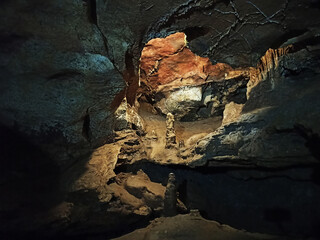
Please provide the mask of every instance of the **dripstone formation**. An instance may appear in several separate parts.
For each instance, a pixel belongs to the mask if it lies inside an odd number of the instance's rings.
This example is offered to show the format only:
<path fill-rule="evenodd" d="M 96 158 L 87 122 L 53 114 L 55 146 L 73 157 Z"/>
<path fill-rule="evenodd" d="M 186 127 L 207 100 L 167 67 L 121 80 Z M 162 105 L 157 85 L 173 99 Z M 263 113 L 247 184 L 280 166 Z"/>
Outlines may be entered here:
<path fill-rule="evenodd" d="M 175 175 L 174 173 L 170 173 L 168 179 L 168 181 L 166 187 L 164 199 L 164 204 L 163 215 L 167 217 L 173 216 L 177 214 L 177 210 L 176 206 L 177 202 L 177 192 Z"/>
<path fill-rule="evenodd" d="M 174 126 L 174 115 L 172 113 L 168 113 L 166 117 L 166 144 L 165 148 L 171 148 L 175 146 L 176 142 L 176 136 Z"/>

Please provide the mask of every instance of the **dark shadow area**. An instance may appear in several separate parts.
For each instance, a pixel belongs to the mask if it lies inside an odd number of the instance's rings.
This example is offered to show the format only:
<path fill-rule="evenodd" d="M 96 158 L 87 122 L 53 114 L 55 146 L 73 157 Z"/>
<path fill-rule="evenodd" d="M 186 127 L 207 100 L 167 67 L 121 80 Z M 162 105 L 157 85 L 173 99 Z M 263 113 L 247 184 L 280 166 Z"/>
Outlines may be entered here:
<path fill-rule="evenodd" d="M 292 215 L 290 211 L 284 208 L 280 207 L 271 207 L 273 208 L 269 208 L 265 209 L 264 213 L 264 217 L 266 221 L 269 221 L 275 223 L 278 227 L 280 232 L 284 232 L 284 230 L 283 223 L 292 220 Z"/>
<path fill-rule="evenodd" d="M 87 7 L 87 16 L 90 23 L 97 25 L 97 21 L 96 4 L 96 0 L 82 0 L 86 3 Z"/>
<path fill-rule="evenodd" d="M 185 33 L 187 37 L 187 41 L 190 42 L 195 39 L 202 36 L 207 35 L 205 34 L 209 33 L 210 29 L 203 27 L 193 26 L 195 27 L 189 27 L 181 31 Z"/>
<path fill-rule="evenodd" d="M 314 8 L 318 8 L 319 10 L 320 6 L 320 1 L 318 0 L 310 0 L 309 2 L 308 0 L 310 7 Z"/>
<path fill-rule="evenodd" d="M 123 74 L 124 80 L 126 81 L 127 85 L 126 94 L 127 102 L 132 106 L 135 104 L 136 94 L 139 87 L 139 81 L 138 77 L 135 72 L 135 66 L 134 68 L 133 57 L 134 57 L 128 50 L 125 55 L 125 59 L 126 69 L 124 73 Z"/>
<path fill-rule="evenodd" d="M 16 131 L 0 125 L 0 153 L 2 160 L 1 162 L 3 169 L 2 177 L 7 176 L 7 177 L 11 176 L 12 177 L 16 176 L 18 178 L 27 175 L 31 176 L 33 178 L 46 177 L 50 176 L 54 177 L 58 172 L 58 168 L 48 156 L 40 149 L 36 146 L 31 143 L 28 138 Z M 50 189 L 51 184 L 54 184 L 51 186 L 56 186 L 53 180 L 52 183 L 46 186 Z M 8 178 L 2 180 L 1 183 L 8 181 Z"/>
<path fill-rule="evenodd" d="M 295 30 L 292 30 L 283 34 L 282 36 L 277 39 L 275 39 L 273 43 L 270 47 L 270 48 L 275 49 L 279 48 L 279 46 L 280 46 L 290 39 L 301 35 L 307 32 L 309 30 L 305 29 L 299 29 Z"/>
<path fill-rule="evenodd" d="M 318 134 L 314 133 L 313 133 L 312 129 L 309 129 L 300 124 L 296 124 L 298 125 L 295 125 L 295 129 L 299 135 L 301 135 L 306 141 L 305 145 L 310 151 L 312 155 L 320 161 L 320 138 Z"/>
<path fill-rule="evenodd" d="M 21 134 L 16 130 L 0 126 L 0 150 L 1 162 L 0 189 L 2 193 L 0 197 L 0 222 L 2 226 L 0 232 L 0 238 L 13 240 L 44 239 L 93 239 L 98 238 L 109 239 L 117 237 L 148 225 L 150 220 L 158 216 L 151 215 L 147 217 L 124 211 L 110 211 L 118 200 L 113 197 L 109 202 L 103 202 L 99 197 L 99 193 L 90 189 L 74 191 L 68 188 L 87 170 L 86 166 L 91 157 L 90 153 L 75 161 L 62 171 L 48 155 L 37 146 L 30 142 L 29 137 Z"/>
<path fill-rule="evenodd" d="M 150 177 L 151 181 L 158 182 L 165 186 L 169 172 L 175 173 L 177 181 L 177 187 L 180 198 L 188 209 L 198 209 L 203 217 L 223 223 L 239 229 L 243 228 L 251 232 L 256 232 L 295 237 L 318 237 L 318 230 L 314 227 L 319 222 L 320 210 L 318 203 L 320 196 L 319 188 L 312 178 L 313 167 L 305 168 L 298 168 L 268 169 L 264 168 L 256 169 L 216 168 L 210 168 L 204 167 L 192 169 L 185 167 L 173 165 L 162 166 L 146 162 L 137 164 L 121 166 L 117 168 L 117 172 L 137 172 L 140 168 Z"/>
<path fill-rule="evenodd" d="M 82 73 L 76 71 L 72 71 L 66 70 L 67 71 L 60 72 L 52 75 L 46 78 L 49 80 L 59 80 L 59 81 L 71 79 L 74 77 L 76 77 L 80 75 L 82 75 Z"/>
<path fill-rule="evenodd" d="M 28 40 L 29 40 L 29 36 L 20 35 L 13 33 L 10 34 L 6 33 L 0 33 L 0 44 L 1 48 L 0 49 L 0 53 L 10 53 L 18 49 Z M 0 4 L 3 2 L 2 0 Z"/>
<path fill-rule="evenodd" d="M 63 198 L 63 193 L 59 191 L 59 170 L 57 165 L 39 148 L 30 142 L 28 138 L 21 134 L 17 131 L 0 125 L 0 147 L 1 165 L 0 190 L 2 193 L 0 197 L 0 203 L 1 207 L 0 214 L 1 229 L 7 229 L 7 232 L 0 232 L 2 236 L 12 235 L 13 240 L 15 235 L 17 237 L 24 231 L 20 229 L 32 228 L 33 222 L 38 222 L 42 213 L 55 206 L 61 202 Z"/>
<path fill-rule="evenodd" d="M 311 176 L 312 180 L 315 184 L 320 185 L 320 165 L 316 166 L 315 166 L 313 170 L 313 172 Z"/>
<path fill-rule="evenodd" d="M 83 138 L 84 136 L 86 140 L 87 139 L 88 142 L 91 142 L 91 137 L 92 135 L 90 127 L 90 116 L 88 112 L 88 110 L 86 114 L 83 118 L 83 123 L 82 132 Z"/>

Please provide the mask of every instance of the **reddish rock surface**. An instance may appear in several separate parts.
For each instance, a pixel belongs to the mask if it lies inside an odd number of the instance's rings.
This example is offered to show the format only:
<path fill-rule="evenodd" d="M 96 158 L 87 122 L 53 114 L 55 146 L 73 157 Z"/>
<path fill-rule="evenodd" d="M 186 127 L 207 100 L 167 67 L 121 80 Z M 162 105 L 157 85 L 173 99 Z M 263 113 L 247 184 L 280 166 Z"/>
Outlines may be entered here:
<path fill-rule="evenodd" d="M 225 73 L 233 69 L 228 65 L 223 63 L 219 63 L 215 65 L 212 65 L 209 59 L 195 55 L 187 46 L 186 37 L 184 33 L 179 32 L 164 38 L 158 38 L 150 40 L 146 45 L 142 52 L 140 67 L 141 72 L 140 75 L 140 80 L 150 87 L 154 90 L 159 90 L 159 85 L 165 85 L 178 86 L 204 83 L 208 80 L 219 80 L 224 78 Z"/>
<path fill-rule="evenodd" d="M 150 74 L 152 71 L 156 66 L 156 62 L 164 58 L 179 52 L 180 51 L 184 48 L 185 48 L 187 43 L 185 34 L 183 33 L 178 32 L 178 33 L 173 34 L 165 38 L 158 38 L 150 40 L 145 46 L 142 52 L 141 57 L 140 66 L 143 71 L 147 74 Z"/>

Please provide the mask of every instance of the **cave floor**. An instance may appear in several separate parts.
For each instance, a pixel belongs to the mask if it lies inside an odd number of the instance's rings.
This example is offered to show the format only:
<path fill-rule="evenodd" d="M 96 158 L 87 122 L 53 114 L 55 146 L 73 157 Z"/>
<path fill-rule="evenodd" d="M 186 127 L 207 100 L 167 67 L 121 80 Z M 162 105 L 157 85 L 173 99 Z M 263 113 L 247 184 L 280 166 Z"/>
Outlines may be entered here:
<path fill-rule="evenodd" d="M 185 121 L 175 121 L 175 129 L 178 143 L 181 139 L 185 141 L 191 137 L 197 134 L 208 134 L 212 132 L 221 126 L 222 117 L 221 116 L 217 117 L 206 118 L 201 120 L 187 122 Z M 146 124 L 146 132 L 151 133 L 153 129 L 157 134 L 159 138 L 163 139 L 164 144 L 165 146 L 166 120 L 165 116 L 152 113 L 148 104 L 141 104 L 139 111 L 139 115 L 143 118 Z"/>
<path fill-rule="evenodd" d="M 139 229 L 115 239 L 116 240 L 133 240 L 131 239 L 158 240 L 162 239 L 171 240 L 185 240 L 189 239 L 196 240 L 204 240 L 208 239 L 223 240 L 271 240 L 284 240 L 285 238 L 264 234 L 254 233 L 250 233 L 244 230 L 237 230 L 227 225 L 221 224 L 215 221 L 210 221 L 201 217 L 197 211 L 196 211 L 186 215 L 179 215 L 172 217 L 162 217 L 154 220 L 145 228 Z"/>
<path fill-rule="evenodd" d="M 152 113 L 151 107 L 147 104 L 141 104 L 139 111 L 139 115 L 141 116 L 145 123 L 146 140 L 143 142 L 146 146 L 147 150 L 147 159 L 153 162 L 160 164 L 186 164 L 179 154 L 180 150 L 184 150 L 179 147 L 179 142 L 183 142 L 184 148 L 186 149 L 193 146 L 199 139 L 214 131 L 221 126 L 222 117 L 213 117 L 190 122 L 176 121 L 174 126 L 176 135 L 176 147 L 169 149 L 165 149 L 166 141 L 166 117 Z"/>

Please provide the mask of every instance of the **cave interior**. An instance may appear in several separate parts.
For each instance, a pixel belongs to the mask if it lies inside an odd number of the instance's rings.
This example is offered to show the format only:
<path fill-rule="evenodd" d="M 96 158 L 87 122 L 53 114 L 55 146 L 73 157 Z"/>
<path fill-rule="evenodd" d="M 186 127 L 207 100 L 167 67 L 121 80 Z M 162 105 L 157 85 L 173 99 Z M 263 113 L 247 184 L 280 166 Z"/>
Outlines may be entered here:
<path fill-rule="evenodd" d="M 0 239 L 99 239 L 138 240 L 142 239 L 199 240 L 213 239 L 258 240 L 316 240 L 320 238 L 320 0 L 315 0 L 213 0 L 164 0 L 160 2 L 152 0 L 73 0 L 69 1 L 51 0 L 44 1 L 2 0 L 0 4 L 0 137 L 1 172 L 0 177 Z"/>

